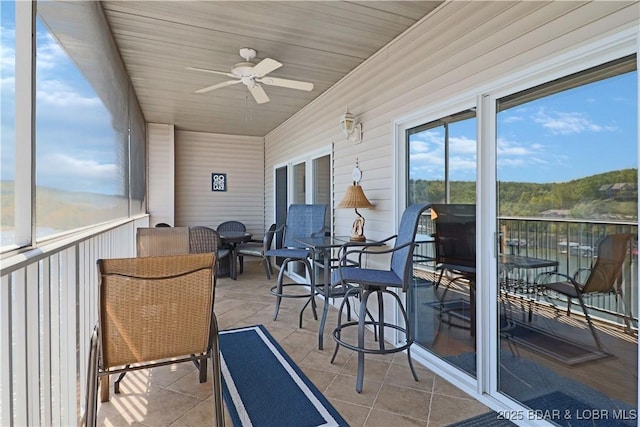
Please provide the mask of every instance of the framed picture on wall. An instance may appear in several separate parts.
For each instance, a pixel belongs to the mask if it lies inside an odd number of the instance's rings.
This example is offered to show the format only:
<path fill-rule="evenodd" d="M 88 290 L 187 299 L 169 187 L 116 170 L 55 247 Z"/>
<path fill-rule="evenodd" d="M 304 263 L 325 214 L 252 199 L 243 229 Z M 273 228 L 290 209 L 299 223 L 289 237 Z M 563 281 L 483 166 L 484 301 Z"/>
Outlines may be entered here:
<path fill-rule="evenodd" d="M 226 193 L 227 189 L 227 174 L 225 173 L 215 173 L 215 172 L 211 174 L 212 180 L 212 191 L 217 192 L 221 191 Z"/>

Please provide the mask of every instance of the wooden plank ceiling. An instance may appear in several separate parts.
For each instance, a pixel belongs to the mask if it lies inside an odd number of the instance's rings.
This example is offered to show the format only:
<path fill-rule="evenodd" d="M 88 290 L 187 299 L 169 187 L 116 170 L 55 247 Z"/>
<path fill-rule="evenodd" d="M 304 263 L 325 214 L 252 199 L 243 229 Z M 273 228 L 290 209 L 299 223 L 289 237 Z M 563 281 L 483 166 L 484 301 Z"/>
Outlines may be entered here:
<path fill-rule="evenodd" d="M 146 118 L 147 122 L 175 124 L 178 129 L 238 135 L 264 136 L 333 85 L 361 63 L 439 5 L 440 1 L 215 1 L 116 1 L 102 1 L 108 21 Z M 267 57 L 281 62 L 283 66 L 268 75 L 273 77 L 312 82 L 315 88 L 309 92 L 282 87 L 262 85 L 271 101 L 257 104 L 244 84 L 235 84 L 198 95 L 195 90 L 233 79 L 223 75 L 186 70 L 193 67 L 229 72 L 234 64 L 244 61 L 239 55 L 239 48 L 249 47 L 257 50 L 256 63 Z"/>

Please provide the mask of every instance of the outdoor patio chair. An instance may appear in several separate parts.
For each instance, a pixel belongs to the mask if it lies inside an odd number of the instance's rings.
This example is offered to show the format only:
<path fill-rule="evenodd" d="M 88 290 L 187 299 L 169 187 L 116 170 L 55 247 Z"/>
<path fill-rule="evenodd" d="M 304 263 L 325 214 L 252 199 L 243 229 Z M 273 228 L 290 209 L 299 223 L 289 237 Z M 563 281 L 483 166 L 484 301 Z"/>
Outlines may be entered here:
<path fill-rule="evenodd" d="M 276 225 L 274 222 L 270 227 L 261 240 L 253 240 L 249 242 L 240 244 L 236 249 L 236 252 L 239 259 L 239 272 L 243 273 L 243 256 L 249 256 L 258 257 L 262 259 L 268 281 L 271 279 L 272 269 L 270 257 L 266 255 L 271 248 L 276 229 Z"/>
<path fill-rule="evenodd" d="M 468 321 L 472 336 L 475 332 L 475 295 L 476 273 L 476 219 L 475 204 L 431 204 L 431 218 L 435 225 L 434 241 L 436 270 L 440 271 L 438 278 L 434 286 L 434 291 L 440 303 L 440 320 L 453 326 L 466 327 Z M 459 301 L 447 301 L 447 293 L 454 287 L 465 288 L 469 287 L 469 302 Z M 443 281 L 445 274 L 449 275 L 448 279 Z M 459 323 L 452 319 L 458 319 Z"/>
<path fill-rule="evenodd" d="M 237 232 L 246 232 L 246 228 L 245 224 L 239 221 L 231 220 L 220 223 L 216 228 L 216 231 L 220 234 L 224 234 L 225 231 L 230 232 L 228 231 Z M 230 246 L 227 247 L 230 248 Z"/>
<path fill-rule="evenodd" d="M 324 233 L 325 221 L 327 206 L 323 204 L 291 204 L 288 209 L 286 224 L 274 230 L 275 233 L 284 232 L 282 248 L 270 249 L 266 254 L 267 256 L 280 257 L 284 259 L 281 265 L 277 280 L 277 285 L 271 288 L 271 293 L 276 296 L 276 304 L 273 319 L 276 320 L 282 298 L 308 298 L 307 302 L 300 311 L 299 327 L 302 327 L 302 318 L 304 310 L 310 304 L 312 308 L 313 316 L 317 320 L 315 296 L 315 280 L 311 263 L 309 249 L 302 247 L 297 239 L 305 237 L 313 237 Z M 283 283 L 287 265 L 291 262 L 303 263 L 310 279 L 310 284 L 288 283 Z M 297 292 L 285 293 L 285 288 L 291 286 L 301 286 L 310 288 L 308 292 L 301 293 Z"/>
<path fill-rule="evenodd" d="M 397 234 L 384 240 L 395 240 L 393 249 L 378 251 L 367 251 L 366 247 L 362 249 L 350 249 L 347 245 L 342 255 L 342 260 L 347 260 L 350 255 L 357 255 L 365 253 L 370 257 L 385 254 L 392 254 L 388 270 L 364 268 L 340 261 L 338 268 L 332 272 L 332 284 L 336 286 L 340 285 L 348 289 L 339 308 L 337 328 L 332 332 L 336 345 L 331 361 L 333 363 L 341 345 L 358 353 L 356 391 L 360 393 L 363 387 L 365 354 L 388 354 L 406 350 L 410 369 L 414 379 L 418 381 L 409 351 L 414 340 L 410 322 L 404 305 L 397 292 L 407 293 L 413 273 L 413 252 L 416 245 L 415 240 L 419 219 L 429 205 L 415 204 L 406 208 L 402 216 Z M 358 320 L 342 323 L 342 317 L 350 297 L 357 297 L 360 302 Z M 385 295 L 389 296 L 397 305 L 402 317 L 402 323 L 397 323 L 385 320 Z M 405 336 L 405 342 L 397 347 L 385 343 L 385 328 L 392 328 Z M 376 295 L 378 306 L 377 321 L 367 315 L 367 303 L 372 294 Z M 365 343 L 365 329 L 367 325 L 373 326 L 378 345 L 367 347 Z M 357 325 L 357 343 L 349 339 L 351 333 L 343 337 L 343 331 Z"/>
<path fill-rule="evenodd" d="M 230 249 L 222 247 L 220 237 L 217 231 L 209 227 L 203 226 L 191 226 L 189 229 L 189 253 L 212 253 L 216 254 L 217 264 L 217 272 L 216 277 L 223 277 L 231 274 L 231 263 L 229 262 L 231 255 Z"/>
<path fill-rule="evenodd" d="M 189 231 L 187 227 L 154 227 L 152 228 L 138 228 L 136 232 L 137 257 L 181 255 L 189 253 Z"/>
<path fill-rule="evenodd" d="M 207 382 L 207 359 L 211 358 L 213 375 L 212 382 L 216 426 L 223 426 L 224 422 L 217 323 L 213 309 L 215 289 L 215 254 L 203 254 L 107 259 L 98 260 L 99 281 L 98 300 L 98 321 L 91 336 L 88 368 L 85 425 L 95 426 L 97 421 L 97 407 L 98 389 L 103 402 L 109 400 L 109 375 L 120 374 L 114 385 L 114 393 L 120 393 L 119 385 L 127 372 L 184 362 L 195 362 L 199 369 L 199 379 L 201 383 Z"/>
<path fill-rule="evenodd" d="M 233 220 L 229 220 L 231 221 L 227 221 L 223 222 L 217 226 L 216 231 L 220 232 L 227 231 L 233 231 L 246 232 L 246 225 L 241 222 Z"/>
<path fill-rule="evenodd" d="M 544 272 L 539 274 L 536 279 L 536 287 L 546 295 L 548 290 L 567 297 L 567 315 L 571 314 L 572 299 L 577 299 L 580 305 L 591 333 L 598 349 L 602 351 L 603 347 L 597 334 L 590 315 L 584 301 L 585 297 L 601 294 L 614 294 L 617 303 L 619 298 L 624 303 L 622 296 L 621 275 L 622 269 L 625 259 L 629 254 L 629 243 L 633 236 L 627 233 L 605 235 L 599 242 L 597 246 L 597 257 L 595 263 L 592 267 L 579 269 L 571 276 L 557 272 Z"/>

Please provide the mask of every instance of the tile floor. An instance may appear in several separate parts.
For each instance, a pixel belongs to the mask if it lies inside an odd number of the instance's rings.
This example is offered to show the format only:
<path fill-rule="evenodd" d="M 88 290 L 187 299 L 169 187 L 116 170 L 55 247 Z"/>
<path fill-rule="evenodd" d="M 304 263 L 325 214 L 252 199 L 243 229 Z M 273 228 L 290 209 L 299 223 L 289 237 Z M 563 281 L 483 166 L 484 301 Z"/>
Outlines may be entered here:
<path fill-rule="evenodd" d="M 245 261 L 245 270 L 236 281 L 226 278 L 218 279 L 216 294 L 215 309 L 220 329 L 225 329 L 258 324 L 263 324 L 310 379 L 327 398 L 351 426 L 442 426 L 483 413 L 489 409 L 429 370 L 415 363 L 420 381 L 413 381 L 405 354 L 366 357 L 364 391 L 359 394 L 355 392 L 356 359 L 352 351 L 342 348 L 334 364 L 330 363 L 334 342 L 330 334 L 335 324 L 336 310 L 330 311 L 324 336 L 325 346 L 323 352 L 317 349 L 318 321 L 314 320 L 309 309 L 305 313 L 302 329 L 298 328 L 298 312 L 303 303 L 302 299 L 283 300 L 277 322 L 272 319 L 275 299 L 268 290 L 275 284 L 275 277 L 268 281 L 259 262 Z M 213 425 L 213 408 L 210 381 L 200 385 L 195 367 L 191 362 L 129 373 L 121 384 L 121 393 L 115 396 L 111 390 L 111 401 L 99 405 L 98 424 L 105 426 L 194 426 Z M 230 420 L 226 416 L 226 426 L 232 426 Z"/>

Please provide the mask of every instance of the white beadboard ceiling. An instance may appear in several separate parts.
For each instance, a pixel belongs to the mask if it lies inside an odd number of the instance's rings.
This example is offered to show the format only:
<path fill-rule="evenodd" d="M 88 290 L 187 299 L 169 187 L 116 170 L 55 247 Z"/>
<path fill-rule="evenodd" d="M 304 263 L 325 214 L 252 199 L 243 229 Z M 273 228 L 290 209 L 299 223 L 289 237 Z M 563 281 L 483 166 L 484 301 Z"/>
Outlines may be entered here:
<path fill-rule="evenodd" d="M 329 88 L 361 63 L 438 6 L 442 1 L 178 1 L 116 1 L 102 1 L 105 13 L 147 121 L 154 123 L 174 124 L 178 129 L 237 135 L 264 136 Z M 309 92 L 272 86 L 262 85 L 271 100 L 266 104 L 257 104 L 243 84 L 232 85 L 203 94 L 194 94 L 195 90 L 231 79 L 225 76 L 187 70 L 186 66 L 229 72 L 234 64 L 244 61 L 239 55 L 239 48 L 250 47 L 257 51 L 256 62 L 268 57 L 285 64 L 268 76 L 312 82 L 315 90 Z"/>

